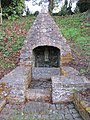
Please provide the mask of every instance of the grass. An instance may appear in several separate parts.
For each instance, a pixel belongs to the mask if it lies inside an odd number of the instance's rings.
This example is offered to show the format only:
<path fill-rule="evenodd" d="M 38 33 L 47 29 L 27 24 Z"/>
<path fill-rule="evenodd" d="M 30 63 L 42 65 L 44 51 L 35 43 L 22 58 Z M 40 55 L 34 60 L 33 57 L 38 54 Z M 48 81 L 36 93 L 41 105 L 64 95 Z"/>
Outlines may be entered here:
<path fill-rule="evenodd" d="M 73 42 L 77 44 L 75 45 L 80 45 L 80 48 L 83 50 L 85 50 L 85 52 L 88 56 L 88 54 L 90 55 L 89 49 L 90 51 L 90 45 L 89 47 L 90 43 L 90 24 L 85 22 L 84 24 L 84 14 L 75 14 L 75 15 L 63 17 L 54 17 L 56 22 L 60 28 L 61 31 L 64 36 L 68 41 L 72 41 Z"/>
<path fill-rule="evenodd" d="M 76 58 L 76 61 L 74 61 L 78 66 L 80 62 L 81 61 L 83 65 L 83 66 L 81 65 L 79 69 L 81 69 L 82 72 L 83 70 L 85 74 L 86 71 L 86 75 L 89 71 L 88 71 L 90 67 L 90 60 L 89 62 L 90 58 L 89 59 L 90 55 L 90 23 L 85 20 L 85 13 L 82 14 L 78 13 L 80 14 L 76 14 L 68 16 L 55 16 L 54 19 L 60 29 L 60 31 L 67 40 L 71 47 L 72 53 L 73 53 L 73 57 Z M 81 67 L 86 66 L 83 68 Z"/>
<path fill-rule="evenodd" d="M 22 17 L 13 21 L 7 20 L 3 20 L 3 24 L 0 27 L 0 78 L 9 71 L 14 68 L 15 68 L 19 61 L 19 58 L 20 50 L 22 46 L 26 36 L 26 34 L 32 25 L 36 17 L 32 16 L 27 16 L 29 17 Z"/>

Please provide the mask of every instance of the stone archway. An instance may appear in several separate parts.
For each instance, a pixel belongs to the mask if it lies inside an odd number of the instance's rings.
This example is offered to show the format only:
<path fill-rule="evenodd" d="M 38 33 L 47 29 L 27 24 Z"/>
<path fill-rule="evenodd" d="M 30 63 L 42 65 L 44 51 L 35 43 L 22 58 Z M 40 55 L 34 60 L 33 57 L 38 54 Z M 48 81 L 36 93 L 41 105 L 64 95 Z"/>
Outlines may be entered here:
<path fill-rule="evenodd" d="M 58 48 L 51 46 L 38 46 L 40 47 L 36 47 L 33 51 L 34 62 L 33 66 L 36 67 L 48 67 L 46 68 L 56 67 L 56 68 L 60 67 L 60 50 Z"/>

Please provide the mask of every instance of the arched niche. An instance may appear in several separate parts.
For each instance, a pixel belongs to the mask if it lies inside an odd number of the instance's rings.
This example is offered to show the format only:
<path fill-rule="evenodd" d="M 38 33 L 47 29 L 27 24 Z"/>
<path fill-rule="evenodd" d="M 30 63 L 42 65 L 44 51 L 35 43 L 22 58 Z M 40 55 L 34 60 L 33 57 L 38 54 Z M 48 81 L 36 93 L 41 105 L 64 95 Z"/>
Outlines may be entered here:
<path fill-rule="evenodd" d="M 60 65 L 60 51 L 57 47 L 49 46 L 39 46 L 33 49 L 33 66 L 36 67 L 45 67 L 49 68 L 54 67 L 59 67 Z"/>

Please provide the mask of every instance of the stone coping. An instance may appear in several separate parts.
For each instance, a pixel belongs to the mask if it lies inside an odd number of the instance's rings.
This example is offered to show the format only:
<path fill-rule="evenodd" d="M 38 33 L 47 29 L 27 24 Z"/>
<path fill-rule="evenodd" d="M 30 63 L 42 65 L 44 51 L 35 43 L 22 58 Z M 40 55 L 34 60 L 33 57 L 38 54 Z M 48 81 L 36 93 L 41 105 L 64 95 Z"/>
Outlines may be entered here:
<path fill-rule="evenodd" d="M 90 101 L 88 101 L 82 98 L 81 94 L 78 92 L 77 92 L 73 94 L 73 101 L 80 114 L 84 120 L 90 120 Z"/>
<path fill-rule="evenodd" d="M 90 82 L 87 78 L 83 76 L 79 76 L 78 71 L 71 67 L 65 67 L 63 68 L 66 73 L 65 75 L 61 76 L 54 76 L 51 78 L 52 82 L 52 99 L 53 103 L 58 103 L 69 102 L 73 101 L 73 93 L 77 91 L 83 90 L 87 88 L 90 88 Z"/>
<path fill-rule="evenodd" d="M 51 79 L 52 76 L 56 75 L 60 75 L 60 68 L 56 68 L 52 67 L 51 68 L 43 67 L 32 67 L 32 79 L 36 80 L 43 79 Z"/>
<path fill-rule="evenodd" d="M 7 101 L 10 102 L 14 102 L 12 103 L 17 102 L 24 102 L 25 100 L 25 92 L 29 85 L 30 85 L 31 79 L 31 66 L 18 66 L 8 74 L 3 77 L 0 81 L 0 84 L 3 84 L 4 83 L 8 85 L 6 87 L 10 88 L 9 94 L 6 96 Z M 6 91 L 4 90 L 2 91 L 5 97 L 6 93 L 7 95 L 7 89 Z"/>

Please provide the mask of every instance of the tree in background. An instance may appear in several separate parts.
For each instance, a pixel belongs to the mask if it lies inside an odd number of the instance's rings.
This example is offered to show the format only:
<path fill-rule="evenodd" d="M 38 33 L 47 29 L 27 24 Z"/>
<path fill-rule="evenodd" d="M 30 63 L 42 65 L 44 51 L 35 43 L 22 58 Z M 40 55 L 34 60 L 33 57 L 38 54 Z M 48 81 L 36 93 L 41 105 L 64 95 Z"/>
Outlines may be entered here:
<path fill-rule="evenodd" d="M 48 0 L 49 2 L 49 12 L 51 13 L 53 9 L 54 5 L 54 0 Z"/>
<path fill-rule="evenodd" d="M 84 12 L 90 9 L 90 0 L 79 0 L 77 4 L 79 8 L 80 12 Z"/>
<path fill-rule="evenodd" d="M 3 17 L 8 18 L 8 19 L 12 17 L 13 18 L 14 18 L 21 15 L 25 6 L 25 0 L 1 0 L 1 2 L 3 10 Z M 49 10 L 51 11 L 53 8 L 54 4 L 54 0 L 48 0 L 49 2 Z M 35 1 L 34 0 L 34 2 L 35 2 Z"/>
<path fill-rule="evenodd" d="M 72 15 L 73 13 L 71 10 L 72 6 L 70 5 L 72 5 L 71 0 L 69 2 L 69 6 L 68 3 L 68 0 L 63 1 L 65 2 L 61 9 L 61 10 L 58 14 L 58 15 L 63 16 L 68 15 Z M 68 5 L 68 7 L 66 6 Z"/>
<path fill-rule="evenodd" d="M 3 16 L 6 18 L 8 18 L 13 17 L 11 18 L 15 17 L 20 16 L 22 13 L 25 5 L 24 4 L 25 0 L 1 0 L 1 3 L 3 11 Z"/>
<path fill-rule="evenodd" d="M 80 12 L 86 12 L 86 19 L 87 19 L 87 21 L 89 21 L 90 22 L 90 0 L 79 0 L 77 4 L 79 8 Z M 87 11 L 87 12 L 86 11 Z"/>

